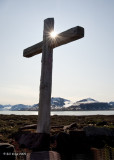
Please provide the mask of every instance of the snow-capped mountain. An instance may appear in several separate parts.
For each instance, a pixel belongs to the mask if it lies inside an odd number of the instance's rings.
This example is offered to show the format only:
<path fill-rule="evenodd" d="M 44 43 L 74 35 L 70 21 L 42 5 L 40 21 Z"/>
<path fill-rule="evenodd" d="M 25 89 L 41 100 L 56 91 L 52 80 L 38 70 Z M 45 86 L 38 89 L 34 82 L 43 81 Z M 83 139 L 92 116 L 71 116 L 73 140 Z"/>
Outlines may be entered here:
<path fill-rule="evenodd" d="M 52 97 L 51 100 L 51 109 L 54 110 L 62 110 L 60 109 L 65 108 L 70 106 L 74 103 L 71 101 L 63 98 L 57 97 Z M 29 110 L 38 110 L 39 105 L 37 104 L 33 105 L 30 109 L 29 107 Z"/>
<path fill-rule="evenodd" d="M 68 107 L 72 105 L 74 103 L 69 100 L 63 98 L 57 97 L 52 97 L 51 100 L 51 106 L 52 108 L 56 108 L 60 107 L 58 108 L 64 107 Z"/>
<path fill-rule="evenodd" d="M 63 111 L 68 110 L 66 111 L 75 110 L 105 110 L 114 109 L 114 102 L 107 103 L 103 102 L 99 102 L 91 98 L 83 99 L 79 101 L 73 102 L 67 99 L 66 99 L 59 97 L 52 97 L 51 100 L 51 109 L 54 110 L 59 110 Z M 4 110 L 15 111 L 37 111 L 39 109 L 39 105 L 38 104 L 30 105 L 18 104 L 16 105 L 0 105 L 0 111 L 6 111 Z"/>
<path fill-rule="evenodd" d="M 29 105 L 17 104 L 18 105 L 14 105 L 9 109 L 12 111 L 24 111 L 29 109 L 30 108 L 32 107 Z"/>
<path fill-rule="evenodd" d="M 10 110 L 12 106 L 10 105 L 0 105 L 0 111 L 9 110 Z"/>
<path fill-rule="evenodd" d="M 110 107 L 109 103 L 101 102 L 99 102 L 91 98 L 86 98 L 88 99 L 85 99 L 78 101 L 74 103 L 73 104 L 73 105 L 69 107 L 71 111 L 72 110 L 109 110 L 110 108 Z"/>

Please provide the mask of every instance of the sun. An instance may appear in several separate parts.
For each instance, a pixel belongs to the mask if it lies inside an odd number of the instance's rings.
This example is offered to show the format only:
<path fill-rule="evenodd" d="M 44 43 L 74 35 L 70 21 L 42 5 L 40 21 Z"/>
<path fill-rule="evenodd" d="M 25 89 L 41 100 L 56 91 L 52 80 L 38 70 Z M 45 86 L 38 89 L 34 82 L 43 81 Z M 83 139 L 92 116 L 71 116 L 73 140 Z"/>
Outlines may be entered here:
<path fill-rule="evenodd" d="M 56 38 L 57 36 L 57 32 L 53 31 L 50 33 L 51 38 Z"/>

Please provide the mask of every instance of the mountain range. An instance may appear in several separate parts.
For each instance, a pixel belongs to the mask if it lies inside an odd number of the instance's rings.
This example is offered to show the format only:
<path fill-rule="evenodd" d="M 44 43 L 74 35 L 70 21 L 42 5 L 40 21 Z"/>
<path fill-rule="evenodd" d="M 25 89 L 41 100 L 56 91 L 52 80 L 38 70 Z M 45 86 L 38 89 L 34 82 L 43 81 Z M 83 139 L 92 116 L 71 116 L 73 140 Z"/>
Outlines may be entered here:
<path fill-rule="evenodd" d="M 76 111 L 87 110 L 114 110 L 114 102 L 100 102 L 95 100 L 91 98 L 83 99 L 79 101 L 73 102 L 67 99 L 62 98 L 58 97 L 52 97 L 51 100 L 51 110 L 56 111 L 56 110 L 59 111 L 57 110 L 64 111 L 74 111 L 78 110 Z M 0 105 L 0 111 L 37 111 L 39 108 L 39 104 L 30 105 L 18 104 L 16 105 Z"/>

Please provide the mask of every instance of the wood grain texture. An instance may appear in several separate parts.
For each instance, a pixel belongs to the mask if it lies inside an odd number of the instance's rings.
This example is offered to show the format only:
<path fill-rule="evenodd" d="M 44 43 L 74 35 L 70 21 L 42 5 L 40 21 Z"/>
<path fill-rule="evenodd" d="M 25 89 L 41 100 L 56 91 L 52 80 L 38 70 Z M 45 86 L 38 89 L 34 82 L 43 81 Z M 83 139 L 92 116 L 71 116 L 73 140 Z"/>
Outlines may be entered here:
<path fill-rule="evenodd" d="M 75 27 L 70 29 L 59 34 L 58 35 L 55 39 L 51 39 L 49 35 L 49 33 L 52 31 L 48 32 L 48 35 L 47 36 L 49 41 L 51 41 L 51 46 L 52 48 L 56 48 L 57 47 L 68 43 L 79 39 L 84 37 L 84 28 L 79 26 L 77 26 Z M 28 58 L 41 53 L 42 51 L 43 42 L 44 41 L 40 42 L 28 48 L 23 51 L 23 56 Z"/>
<path fill-rule="evenodd" d="M 48 34 L 46 34 L 54 29 L 54 20 L 53 18 L 49 18 L 45 20 L 44 21 L 44 26 L 43 39 L 42 56 L 42 62 L 41 73 L 40 88 L 39 105 L 39 112 L 38 121 L 37 132 L 40 133 L 50 133 L 50 119 L 51 101 L 51 95 L 52 77 L 52 71 L 53 53 L 53 48 L 50 47 L 51 43 L 51 40 L 48 39 Z"/>

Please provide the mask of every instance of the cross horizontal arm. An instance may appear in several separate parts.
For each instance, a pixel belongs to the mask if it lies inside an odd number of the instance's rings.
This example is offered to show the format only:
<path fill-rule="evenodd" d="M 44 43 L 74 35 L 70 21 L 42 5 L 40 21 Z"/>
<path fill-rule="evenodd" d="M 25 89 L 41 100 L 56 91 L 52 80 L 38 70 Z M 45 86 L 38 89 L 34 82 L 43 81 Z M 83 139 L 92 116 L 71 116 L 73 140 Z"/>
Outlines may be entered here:
<path fill-rule="evenodd" d="M 79 26 L 72 28 L 57 35 L 58 36 L 54 39 L 53 40 L 52 44 L 52 48 L 56 48 L 57 47 L 68 43 L 79 39 L 84 37 L 84 28 Z M 28 58 L 41 53 L 42 51 L 43 41 L 41 42 L 36 44 L 30 47 L 25 49 L 23 52 L 23 56 Z"/>

